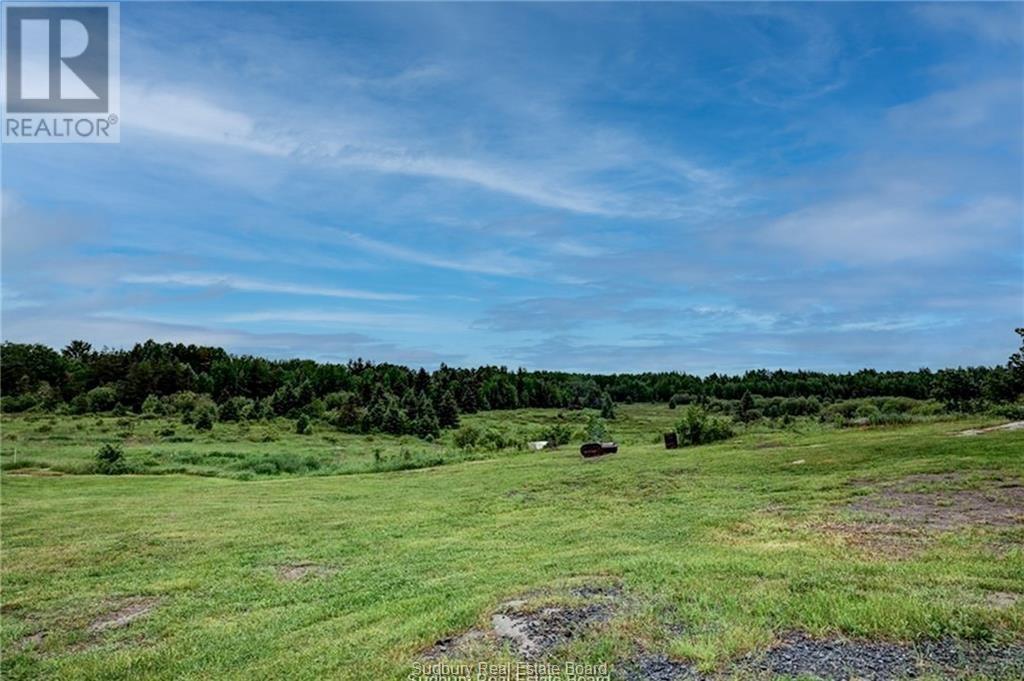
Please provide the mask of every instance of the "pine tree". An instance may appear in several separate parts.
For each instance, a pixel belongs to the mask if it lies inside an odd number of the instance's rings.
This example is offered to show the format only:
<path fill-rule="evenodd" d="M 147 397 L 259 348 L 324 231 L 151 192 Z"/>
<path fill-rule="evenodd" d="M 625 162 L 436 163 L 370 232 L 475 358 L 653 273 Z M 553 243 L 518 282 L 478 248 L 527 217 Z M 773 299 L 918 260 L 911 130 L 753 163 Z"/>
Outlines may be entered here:
<path fill-rule="evenodd" d="M 454 394 L 450 388 L 443 395 L 437 408 L 437 417 L 441 428 L 457 428 L 459 424 L 459 409 Z"/>
<path fill-rule="evenodd" d="M 748 390 L 743 394 L 739 404 L 739 412 L 741 419 L 745 421 L 749 419 L 751 414 L 750 413 L 754 408 L 754 398 Z"/>
<path fill-rule="evenodd" d="M 614 420 L 615 418 L 615 406 L 614 402 L 609 394 L 605 392 L 602 397 L 601 404 L 601 417 L 605 419 Z"/>

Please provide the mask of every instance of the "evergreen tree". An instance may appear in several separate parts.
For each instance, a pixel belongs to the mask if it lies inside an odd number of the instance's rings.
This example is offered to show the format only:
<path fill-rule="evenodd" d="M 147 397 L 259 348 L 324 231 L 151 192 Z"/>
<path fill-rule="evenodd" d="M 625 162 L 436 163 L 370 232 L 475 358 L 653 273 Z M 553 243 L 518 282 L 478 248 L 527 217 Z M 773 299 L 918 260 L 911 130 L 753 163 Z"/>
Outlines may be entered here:
<path fill-rule="evenodd" d="M 610 395 L 606 391 L 601 398 L 601 417 L 605 419 L 614 420 L 615 418 L 615 405 Z"/>
<path fill-rule="evenodd" d="M 459 408 L 454 395 L 450 388 L 443 395 L 437 408 L 437 416 L 441 428 L 457 428 L 459 424 Z"/>

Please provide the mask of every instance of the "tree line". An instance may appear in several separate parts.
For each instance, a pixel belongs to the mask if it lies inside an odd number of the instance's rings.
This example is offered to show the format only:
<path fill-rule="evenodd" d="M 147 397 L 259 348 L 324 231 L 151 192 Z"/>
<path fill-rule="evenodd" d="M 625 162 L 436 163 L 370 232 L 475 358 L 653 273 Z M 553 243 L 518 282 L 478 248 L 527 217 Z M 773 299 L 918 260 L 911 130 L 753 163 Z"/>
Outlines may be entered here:
<path fill-rule="evenodd" d="M 433 371 L 358 359 L 342 364 L 297 359 L 274 360 L 248 355 L 233 355 L 217 347 L 145 341 L 129 349 L 94 349 L 87 341 L 75 340 L 59 351 L 41 344 L 3 343 L 0 358 L 0 405 L 4 411 L 49 410 L 78 414 L 115 411 L 177 415 L 198 423 L 284 416 L 324 419 L 342 430 L 415 434 L 422 437 L 436 436 L 441 429 L 457 427 L 460 414 L 516 408 L 596 408 L 611 416 L 615 403 L 667 402 L 672 405 L 713 400 L 743 400 L 749 397 L 790 399 L 793 410 L 812 402 L 828 403 L 859 398 L 890 397 L 937 400 L 953 411 L 973 411 L 1020 399 L 1024 393 L 1024 329 L 1015 329 L 1023 344 L 1005 365 L 908 371 L 879 371 L 868 369 L 845 373 L 755 370 L 738 375 L 713 374 L 702 377 L 681 372 L 655 372 L 598 375 L 566 372 L 511 370 L 503 366 L 456 368 L 443 365 Z"/>

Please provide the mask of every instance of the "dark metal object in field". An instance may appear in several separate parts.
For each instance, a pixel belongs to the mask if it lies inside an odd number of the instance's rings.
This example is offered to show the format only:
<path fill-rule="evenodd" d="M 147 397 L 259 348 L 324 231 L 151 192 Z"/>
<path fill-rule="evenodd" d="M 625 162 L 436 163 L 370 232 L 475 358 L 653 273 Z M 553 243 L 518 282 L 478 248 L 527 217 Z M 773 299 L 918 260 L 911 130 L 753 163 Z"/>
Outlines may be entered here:
<path fill-rule="evenodd" d="M 675 432 L 664 433 L 664 444 L 666 449 L 674 449 L 678 448 L 678 438 Z"/>
<path fill-rule="evenodd" d="M 591 458 L 618 452 L 618 445 L 613 442 L 589 442 L 583 444 L 580 449 L 581 455 L 586 458 Z"/>

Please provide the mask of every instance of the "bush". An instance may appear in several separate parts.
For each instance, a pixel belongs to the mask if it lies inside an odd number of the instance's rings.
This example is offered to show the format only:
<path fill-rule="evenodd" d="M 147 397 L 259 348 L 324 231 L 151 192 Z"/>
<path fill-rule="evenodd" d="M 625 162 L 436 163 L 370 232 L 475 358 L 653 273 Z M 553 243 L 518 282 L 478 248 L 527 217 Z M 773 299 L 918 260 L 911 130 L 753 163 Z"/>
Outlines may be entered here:
<path fill-rule="evenodd" d="M 607 437 L 607 429 L 604 419 L 596 414 L 589 414 L 587 418 L 586 429 L 586 436 L 588 440 L 595 441 L 604 441 Z"/>
<path fill-rule="evenodd" d="M 141 413 L 146 417 L 151 418 L 162 414 L 164 410 L 162 401 L 155 395 L 151 394 L 145 398 L 141 407 Z"/>
<path fill-rule="evenodd" d="M 194 427 L 197 431 L 212 431 L 216 414 L 215 410 L 204 408 L 200 408 L 195 411 L 192 418 Z"/>
<path fill-rule="evenodd" d="M 252 417 L 254 409 L 254 404 L 253 400 L 243 397 L 232 397 L 225 401 L 218 409 L 220 422 L 229 422 L 247 420 Z"/>
<path fill-rule="evenodd" d="M 307 435 L 312 433 L 311 423 L 309 417 L 304 413 L 299 415 L 296 421 L 296 433 L 302 435 Z"/>
<path fill-rule="evenodd" d="M 15 396 L 5 396 L 0 399 L 0 409 L 4 413 L 16 413 L 26 411 L 36 406 L 37 402 L 35 395 L 31 394 L 24 394 Z M 81 395 L 83 401 L 87 406 L 87 400 Z"/>
<path fill-rule="evenodd" d="M 95 469 L 97 473 L 108 475 L 117 475 L 129 472 L 128 465 L 124 458 L 123 452 L 120 446 L 108 443 L 100 447 L 95 456 L 96 460 L 96 464 Z"/>
<path fill-rule="evenodd" d="M 104 412 L 112 410 L 118 403 L 116 390 L 109 386 L 99 386 L 87 392 L 87 402 L 89 411 L 94 412 Z"/>
<path fill-rule="evenodd" d="M 480 432 L 475 426 L 469 425 L 465 425 L 456 430 L 453 436 L 455 445 L 461 449 L 471 449 L 476 446 L 480 439 Z"/>
<path fill-rule="evenodd" d="M 572 432 L 569 426 L 563 423 L 558 423 L 547 427 L 540 431 L 534 439 L 543 441 L 544 439 L 554 446 L 567 444 L 571 440 Z"/>
<path fill-rule="evenodd" d="M 177 415 L 190 420 L 193 411 L 199 397 L 197 394 L 191 391 L 180 391 L 164 398 L 164 410 L 167 415 Z"/>
<path fill-rule="evenodd" d="M 690 405 L 684 413 L 683 418 L 675 428 L 683 445 L 698 445 L 731 438 L 734 434 L 731 423 L 726 419 L 709 415 L 707 411 L 698 405 Z"/>
<path fill-rule="evenodd" d="M 991 409 L 991 413 L 997 416 L 1011 420 L 1024 420 L 1024 401 L 1013 402 L 995 406 Z"/>
<path fill-rule="evenodd" d="M 601 406 L 601 418 L 609 420 L 615 420 L 615 405 L 612 399 L 608 393 L 604 393 L 602 397 Z"/>

